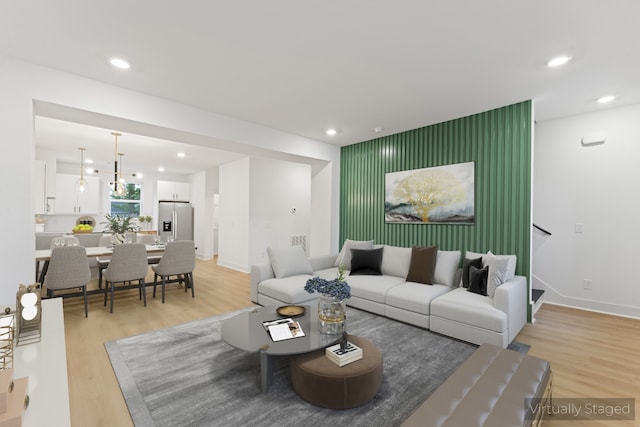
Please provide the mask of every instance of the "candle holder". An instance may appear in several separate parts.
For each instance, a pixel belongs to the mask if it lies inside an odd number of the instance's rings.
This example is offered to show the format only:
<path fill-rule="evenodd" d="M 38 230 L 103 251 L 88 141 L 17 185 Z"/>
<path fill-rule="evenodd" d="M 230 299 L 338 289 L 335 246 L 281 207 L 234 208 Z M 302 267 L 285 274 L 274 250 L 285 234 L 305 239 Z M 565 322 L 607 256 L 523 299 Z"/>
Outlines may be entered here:
<path fill-rule="evenodd" d="M 16 346 L 24 345 L 41 341 L 41 289 L 39 284 L 35 284 L 27 286 L 21 284 L 16 295 L 16 317 L 15 321 L 17 325 L 16 336 Z"/>

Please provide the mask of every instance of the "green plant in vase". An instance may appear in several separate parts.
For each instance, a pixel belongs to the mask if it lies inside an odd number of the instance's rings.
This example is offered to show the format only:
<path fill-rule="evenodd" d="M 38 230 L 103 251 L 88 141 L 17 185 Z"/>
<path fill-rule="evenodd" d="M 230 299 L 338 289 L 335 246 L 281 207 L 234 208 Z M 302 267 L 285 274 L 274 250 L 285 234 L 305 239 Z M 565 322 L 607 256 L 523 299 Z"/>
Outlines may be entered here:
<path fill-rule="evenodd" d="M 138 221 L 141 226 L 141 228 L 147 230 L 151 229 L 152 216 L 144 216 L 142 215 L 138 217 Z"/>
<path fill-rule="evenodd" d="M 129 216 L 125 216 L 105 214 L 105 221 L 101 223 L 106 226 L 104 230 L 110 232 L 121 242 L 125 242 L 125 234 L 128 232 L 133 232 L 137 231 L 137 226 L 133 223 L 134 217 Z"/>

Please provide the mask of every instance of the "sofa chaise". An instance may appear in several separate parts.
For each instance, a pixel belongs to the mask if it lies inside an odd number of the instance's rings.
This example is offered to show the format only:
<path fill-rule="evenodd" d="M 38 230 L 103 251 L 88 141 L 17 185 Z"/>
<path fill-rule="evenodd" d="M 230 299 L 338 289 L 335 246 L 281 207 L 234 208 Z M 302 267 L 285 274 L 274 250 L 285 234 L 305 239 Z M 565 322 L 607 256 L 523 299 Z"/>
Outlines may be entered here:
<path fill-rule="evenodd" d="M 422 276 L 423 265 L 416 249 L 386 245 L 373 245 L 373 241 L 357 242 L 348 240 L 340 253 L 307 258 L 301 247 L 268 250 L 270 262 L 251 266 L 251 300 L 261 305 L 314 304 L 318 294 L 309 294 L 303 289 L 306 281 L 315 276 L 333 280 L 336 276 L 339 264 L 351 269 L 346 279 L 351 288 L 351 298 L 346 301 L 347 305 L 418 326 L 439 333 L 479 345 L 487 342 L 505 349 L 526 323 L 527 303 L 526 277 L 515 275 L 515 256 L 504 256 L 467 252 L 461 266 L 461 251 L 445 251 L 429 248 L 435 263 L 426 284 L 411 279 Z M 381 255 L 378 271 L 356 274 L 362 263 L 362 254 L 370 258 L 369 252 Z M 473 273 L 473 278 L 482 277 L 488 282 L 485 295 L 460 284 L 469 272 Z M 357 254 L 358 266 L 351 265 L 351 254 Z"/>

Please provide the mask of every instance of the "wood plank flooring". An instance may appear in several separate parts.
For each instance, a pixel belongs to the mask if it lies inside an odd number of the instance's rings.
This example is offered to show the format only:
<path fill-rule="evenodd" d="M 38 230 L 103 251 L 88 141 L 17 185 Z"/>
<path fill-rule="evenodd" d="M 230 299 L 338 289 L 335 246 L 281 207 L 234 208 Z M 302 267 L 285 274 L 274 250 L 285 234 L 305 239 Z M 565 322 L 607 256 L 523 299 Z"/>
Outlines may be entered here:
<path fill-rule="evenodd" d="M 554 421 L 550 418 L 542 424 L 546 426 L 579 426 L 583 427 L 610 426 L 640 426 L 640 325 L 640 320 L 632 319 L 585 311 L 559 306 L 544 304 L 538 312 L 535 323 L 526 325 L 515 340 L 532 345 L 529 354 L 548 360 L 554 372 L 553 385 L 553 398 L 572 398 L 576 397 L 589 398 L 635 398 L 637 407 L 635 421 L 614 421 L 610 420 L 586 421 Z"/>
<path fill-rule="evenodd" d="M 105 342 L 251 306 L 249 294 L 249 275 L 218 266 L 215 261 L 197 261 L 194 273 L 196 299 L 176 284 L 168 285 L 165 305 L 161 303 L 159 291 L 155 301 L 151 296 L 151 290 L 147 289 L 147 308 L 143 307 L 136 290 L 116 292 L 113 315 L 103 305 L 103 296 L 95 295 L 89 298 L 89 317 L 85 320 L 81 297 L 64 300 L 67 363 L 72 426 L 133 426 L 130 417 L 104 347 Z M 530 354 L 549 360 L 554 370 L 554 397 L 594 397 L 607 396 L 636 397 L 640 406 L 640 321 L 598 314 L 545 304 L 537 313 L 535 324 L 526 326 L 516 339 L 531 346 Z M 609 423 L 605 421 L 589 422 L 545 421 L 542 426 L 639 426 L 638 421 Z M 176 364 L 180 363 L 180 356 L 176 354 Z M 153 280 L 150 274 L 146 280 Z M 97 287 L 95 281 L 90 285 Z"/>

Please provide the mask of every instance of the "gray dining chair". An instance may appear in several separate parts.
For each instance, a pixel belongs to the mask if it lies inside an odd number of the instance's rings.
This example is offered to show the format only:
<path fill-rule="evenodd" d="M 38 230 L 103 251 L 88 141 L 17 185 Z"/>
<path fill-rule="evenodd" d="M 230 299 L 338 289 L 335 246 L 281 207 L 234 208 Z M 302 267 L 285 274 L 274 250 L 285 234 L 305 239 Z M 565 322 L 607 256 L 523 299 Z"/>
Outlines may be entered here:
<path fill-rule="evenodd" d="M 146 296 L 144 280 L 148 270 L 146 251 L 145 245 L 141 243 L 126 243 L 115 246 L 109 263 L 107 267 L 104 271 L 105 286 L 104 299 L 104 307 L 107 303 L 107 294 L 110 293 L 110 312 L 113 313 L 113 305 L 115 286 L 116 283 L 130 283 L 134 281 L 138 281 L 139 296 L 142 299 L 146 308 Z"/>
<path fill-rule="evenodd" d="M 99 273 L 98 284 L 98 288 L 101 289 L 102 287 L 103 276 L 103 272 L 109 264 L 111 256 L 97 256 L 96 259 Z M 108 247 L 112 245 L 112 234 L 103 234 L 99 240 L 98 247 Z"/>
<path fill-rule="evenodd" d="M 194 289 L 193 272 L 195 268 L 195 246 L 193 240 L 180 240 L 167 243 L 165 250 L 159 263 L 151 267 L 154 272 L 153 293 L 154 299 L 156 295 L 156 287 L 159 276 L 161 278 L 162 292 L 162 303 L 165 303 L 165 291 L 166 281 L 172 276 L 176 276 L 179 281 L 185 280 L 185 292 L 191 287 L 192 298 L 195 297 Z"/>
<path fill-rule="evenodd" d="M 91 274 L 86 249 L 81 246 L 61 246 L 53 248 L 47 272 L 44 278 L 44 283 L 49 297 L 55 297 L 55 291 L 76 288 L 82 289 L 84 299 L 85 317 L 88 317 L 87 295 L 86 290 L 87 284 L 91 278 Z"/>

